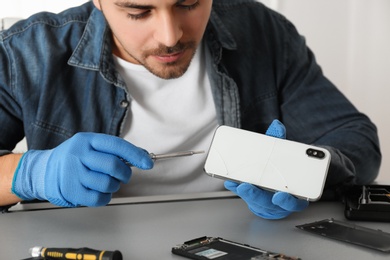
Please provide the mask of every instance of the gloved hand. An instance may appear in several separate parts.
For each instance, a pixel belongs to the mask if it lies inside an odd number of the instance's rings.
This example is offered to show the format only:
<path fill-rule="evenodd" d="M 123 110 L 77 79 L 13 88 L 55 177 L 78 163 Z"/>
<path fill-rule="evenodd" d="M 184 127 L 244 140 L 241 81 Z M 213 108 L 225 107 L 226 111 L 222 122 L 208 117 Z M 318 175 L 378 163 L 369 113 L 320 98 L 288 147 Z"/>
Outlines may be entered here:
<path fill-rule="evenodd" d="M 256 215 L 268 219 L 280 219 L 288 216 L 293 212 L 304 210 L 310 202 L 296 198 L 290 194 L 285 192 L 273 192 L 262 189 L 252 184 L 244 183 L 239 184 L 232 181 L 225 181 L 225 188 L 233 192 L 243 199 L 247 204 L 250 210 Z M 279 138 L 285 138 L 286 134 L 284 125 L 279 120 L 274 120 L 269 127 L 266 133 L 268 135 Z"/>
<path fill-rule="evenodd" d="M 128 183 L 132 173 L 131 168 L 124 163 L 123 159 L 140 169 L 149 169 L 153 167 L 153 161 L 147 152 L 118 137 L 96 133 L 78 133 L 54 149 L 48 150 L 30 150 L 23 155 L 15 172 L 12 187 L 12 192 L 23 200 L 30 200 L 34 199 L 47 200 L 56 205 L 64 207 L 90 206 L 94 207 L 106 205 L 111 199 L 112 193 L 118 191 L 121 183 Z"/>

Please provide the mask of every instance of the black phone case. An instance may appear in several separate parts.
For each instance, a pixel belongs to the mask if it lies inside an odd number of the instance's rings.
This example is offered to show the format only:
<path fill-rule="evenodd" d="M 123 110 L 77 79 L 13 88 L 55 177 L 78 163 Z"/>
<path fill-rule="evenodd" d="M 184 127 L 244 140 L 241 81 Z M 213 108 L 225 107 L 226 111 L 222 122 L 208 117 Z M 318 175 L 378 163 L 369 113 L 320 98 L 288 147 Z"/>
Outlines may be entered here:
<path fill-rule="evenodd" d="M 390 222 L 390 186 L 386 185 L 357 185 L 348 189 L 345 194 L 345 208 L 344 213 L 346 218 L 350 220 L 369 221 L 373 221 Z"/>
<path fill-rule="evenodd" d="M 390 234 L 382 231 L 369 228 L 353 224 L 346 222 L 333 219 L 325 219 L 323 220 L 314 222 L 306 224 L 295 226 L 298 228 L 305 231 L 319 235 L 324 237 L 333 239 L 377 250 L 381 251 L 385 253 L 390 253 Z"/>

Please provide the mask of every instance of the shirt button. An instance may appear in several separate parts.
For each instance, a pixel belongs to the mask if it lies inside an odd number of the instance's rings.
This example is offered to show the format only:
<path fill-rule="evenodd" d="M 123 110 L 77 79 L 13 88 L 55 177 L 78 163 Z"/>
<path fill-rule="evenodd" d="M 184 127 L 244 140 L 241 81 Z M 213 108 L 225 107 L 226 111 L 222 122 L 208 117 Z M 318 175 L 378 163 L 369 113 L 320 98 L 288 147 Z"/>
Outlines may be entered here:
<path fill-rule="evenodd" d="M 129 106 L 129 102 L 126 100 L 122 100 L 120 103 L 120 107 L 125 108 L 127 108 Z"/>

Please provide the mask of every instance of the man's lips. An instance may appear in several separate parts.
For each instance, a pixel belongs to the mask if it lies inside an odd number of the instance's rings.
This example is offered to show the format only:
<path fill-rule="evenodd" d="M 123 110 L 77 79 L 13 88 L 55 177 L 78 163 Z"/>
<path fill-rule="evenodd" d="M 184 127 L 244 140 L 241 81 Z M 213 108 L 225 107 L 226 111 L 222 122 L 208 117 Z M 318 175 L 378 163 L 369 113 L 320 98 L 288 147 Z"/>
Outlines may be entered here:
<path fill-rule="evenodd" d="M 153 55 L 155 58 L 161 62 L 166 63 L 170 63 L 175 62 L 181 58 L 184 54 L 184 51 L 180 51 L 182 52 L 178 52 L 169 54 L 165 54 Z"/>

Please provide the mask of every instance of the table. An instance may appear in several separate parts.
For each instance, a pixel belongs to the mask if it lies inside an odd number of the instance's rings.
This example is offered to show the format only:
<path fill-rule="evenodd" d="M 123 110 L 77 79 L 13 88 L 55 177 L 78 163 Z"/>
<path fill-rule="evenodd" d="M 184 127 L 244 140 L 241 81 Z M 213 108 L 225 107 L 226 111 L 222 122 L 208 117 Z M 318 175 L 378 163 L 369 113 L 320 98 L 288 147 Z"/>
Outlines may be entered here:
<path fill-rule="evenodd" d="M 29 257 L 28 249 L 34 246 L 57 247 L 88 247 L 101 250 L 120 250 L 125 259 L 187 259 L 171 253 L 171 247 L 188 240 L 206 235 L 219 237 L 271 251 L 278 252 L 307 259 L 389 259 L 389 254 L 325 238 L 300 230 L 295 226 L 328 218 L 332 218 L 345 221 L 342 204 L 338 202 L 320 202 L 312 203 L 305 211 L 294 214 L 283 220 L 264 220 L 252 214 L 247 208 L 245 203 L 228 192 L 204 194 L 178 195 L 168 197 L 131 198 L 113 201 L 110 205 L 98 208 L 62 208 L 31 210 L 35 207 L 16 209 L 12 212 L 0 215 L 1 244 L 0 259 L 24 259 Z M 390 232 L 390 224 L 377 222 L 354 222 L 354 223 L 386 232 Z"/>

